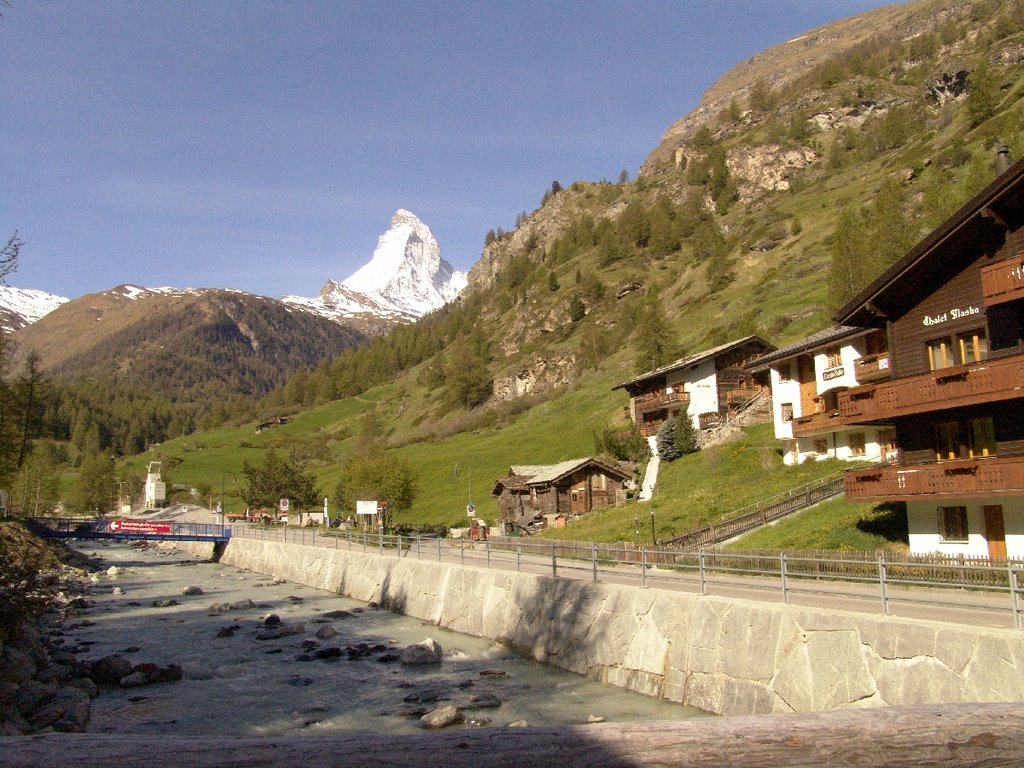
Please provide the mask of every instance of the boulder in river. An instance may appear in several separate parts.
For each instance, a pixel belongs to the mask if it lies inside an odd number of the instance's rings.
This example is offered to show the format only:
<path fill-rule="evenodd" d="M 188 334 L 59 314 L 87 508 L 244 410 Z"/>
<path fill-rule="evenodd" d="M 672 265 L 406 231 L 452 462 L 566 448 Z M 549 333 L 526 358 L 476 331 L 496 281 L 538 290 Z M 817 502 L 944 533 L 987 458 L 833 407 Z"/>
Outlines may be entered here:
<path fill-rule="evenodd" d="M 93 662 L 89 669 L 89 677 L 98 685 L 118 685 L 121 679 L 132 673 L 132 663 L 120 655 L 112 655 L 103 657 Z"/>
<path fill-rule="evenodd" d="M 439 643 L 431 638 L 427 638 L 419 643 L 407 646 L 401 653 L 401 663 L 408 665 L 416 665 L 437 664 L 441 662 L 443 655 L 443 650 Z"/>
<path fill-rule="evenodd" d="M 465 716 L 458 708 L 453 705 L 446 705 L 429 712 L 422 717 L 420 722 L 424 728 L 431 729 L 439 729 L 447 726 L 464 722 Z"/>

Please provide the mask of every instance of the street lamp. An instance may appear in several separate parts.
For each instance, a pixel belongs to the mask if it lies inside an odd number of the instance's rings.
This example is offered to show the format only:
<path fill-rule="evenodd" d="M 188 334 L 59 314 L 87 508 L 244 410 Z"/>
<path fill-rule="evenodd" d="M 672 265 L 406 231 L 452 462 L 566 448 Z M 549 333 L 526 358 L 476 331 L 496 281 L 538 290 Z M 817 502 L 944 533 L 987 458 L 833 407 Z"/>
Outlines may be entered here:
<path fill-rule="evenodd" d="M 652 538 L 652 546 L 656 545 L 655 528 L 655 513 L 653 508 L 650 513 L 651 532 Z"/>
<path fill-rule="evenodd" d="M 219 507 L 219 518 L 220 516 L 219 524 L 224 526 L 226 518 L 225 497 L 226 474 L 232 474 L 233 484 L 237 482 L 237 478 L 233 472 L 224 471 L 222 474 L 222 480 L 221 497 Z"/>

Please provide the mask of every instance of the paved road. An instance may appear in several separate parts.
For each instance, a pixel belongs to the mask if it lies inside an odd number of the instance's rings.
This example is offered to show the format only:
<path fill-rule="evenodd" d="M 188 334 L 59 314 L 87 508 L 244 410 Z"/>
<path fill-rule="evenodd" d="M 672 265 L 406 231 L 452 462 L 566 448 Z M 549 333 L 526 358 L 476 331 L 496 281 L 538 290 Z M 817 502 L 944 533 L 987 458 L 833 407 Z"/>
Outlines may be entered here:
<path fill-rule="evenodd" d="M 657 566 L 643 568 L 640 564 L 599 562 L 595 573 L 594 562 L 538 553 L 534 542 L 525 543 L 520 553 L 502 550 L 482 542 L 441 539 L 404 540 L 400 556 L 462 564 L 471 567 L 492 568 L 566 578 L 698 593 L 702 592 L 702 574 L 695 568 L 687 570 Z M 729 598 L 878 614 L 885 612 L 881 584 L 878 579 L 859 581 L 789 576 L 784 581 L 780 575 L 756 575 L 705 569 L 703 581 L 703 593 Z M 1013 629 L 1016 625 L 1013 597 L 1008 589 L 967 589 L 955 586 L 937 587 L 900 585 L 889 582 L 885 585 L 888 613 L 892 615 L 977 626 Z M 236 528 L 235 535 L 380 554 L 385 557 L 395 557 L 399 551 L 393 539 L 381 547 L 375 537 L 365 540 L 320 534 L 314 529 L 266 529 L 254 526 Z"/>

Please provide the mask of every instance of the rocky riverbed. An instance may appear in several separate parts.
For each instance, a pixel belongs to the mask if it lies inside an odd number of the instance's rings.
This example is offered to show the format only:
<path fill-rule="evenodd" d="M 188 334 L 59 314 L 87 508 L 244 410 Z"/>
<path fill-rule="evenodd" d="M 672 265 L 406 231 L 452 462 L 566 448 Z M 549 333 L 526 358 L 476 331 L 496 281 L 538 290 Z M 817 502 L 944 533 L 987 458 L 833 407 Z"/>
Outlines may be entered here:
<path fill-rule="evenodd" d="M 430 728 L 581 724 L 608 721 L 673 720 L 703 715 L 699 711 L 641 696 L 522 659 L 486 639 L 460 635 L 339 596 L 193 558 L 173 549 L 91 542 L 79 548 L 97 563 L 84 594 L 69 601 L 63 616 L 55 616 L 31 642 L 4 649 L 24 656 L 21 676 L 31 663 L 37 670 L 32 681 L 21 680 L 6 733 L 81 729 L 96 733 L 267 736 L 348 732 L 408 733 Z"/>

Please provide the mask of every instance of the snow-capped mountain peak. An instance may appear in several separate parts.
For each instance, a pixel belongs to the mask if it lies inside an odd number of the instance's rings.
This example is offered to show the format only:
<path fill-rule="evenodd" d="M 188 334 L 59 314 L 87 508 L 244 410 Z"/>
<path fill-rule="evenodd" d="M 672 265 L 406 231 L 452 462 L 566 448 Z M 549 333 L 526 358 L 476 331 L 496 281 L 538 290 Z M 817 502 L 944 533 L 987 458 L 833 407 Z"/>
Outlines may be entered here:
<path fill-rule="evenodd" d="M 6 332 L 11 332 L 33 323 L 69 300 L 68 298 L 32 289 L 20 289 L 0 284 L 0 329 Z"/>
<path fill-rule="evenodd" d="M 439 245 L 429 227 L 411 212 L 400 208 L 393 216 L 389 228 L 380 236 L 371 260 L 344 281 L 329 279 L 315 300 L 288 295 L 282 300 L 333 317 L 372 317 L 397 322 L 414 320 L 456 298 L 467 285 L 467 274 L 455 270 L 441 257 Z"/>

